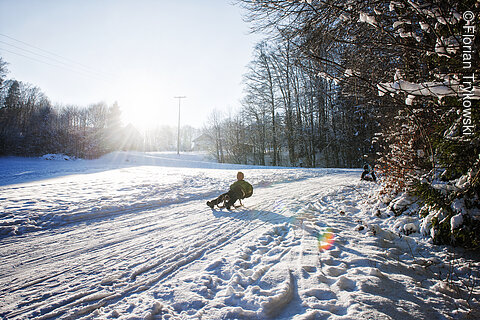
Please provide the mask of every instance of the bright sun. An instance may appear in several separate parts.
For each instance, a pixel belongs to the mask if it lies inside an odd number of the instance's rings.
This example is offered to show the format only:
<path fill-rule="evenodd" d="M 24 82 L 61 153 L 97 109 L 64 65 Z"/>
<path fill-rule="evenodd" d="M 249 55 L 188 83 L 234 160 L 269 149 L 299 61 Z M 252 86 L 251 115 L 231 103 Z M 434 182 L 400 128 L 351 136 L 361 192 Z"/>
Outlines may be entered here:
<path fill-rule="evenodd" d="M 135 126 L 138 130 L 143 131 L 163 125 L 175 126 L 177 124 L 176 120 L 178 117 L 178 108 L 175 107 L 175 101 L 172 94 L 170 99 L 166 99 L 159 90 L 151 87 L 132 87 L 120 93 L 121 98 L 118 102 L 122 111 L 122 118 L 124 125 L 128 125 L 130 123 Z"/>
<path fill-rule="evenodd" d="M 124 125 L 128 125 L 130 123 L 135 126 L 138 130 L 143 131 L 153 128 L 160 125 L 165 124 L 161 119 L 167 116 L 160 111 L 160 106 L 156 107 L 150 104 L 143 103 L 127 104 L 125 103 L 122 107 L 123 121 Z"/>

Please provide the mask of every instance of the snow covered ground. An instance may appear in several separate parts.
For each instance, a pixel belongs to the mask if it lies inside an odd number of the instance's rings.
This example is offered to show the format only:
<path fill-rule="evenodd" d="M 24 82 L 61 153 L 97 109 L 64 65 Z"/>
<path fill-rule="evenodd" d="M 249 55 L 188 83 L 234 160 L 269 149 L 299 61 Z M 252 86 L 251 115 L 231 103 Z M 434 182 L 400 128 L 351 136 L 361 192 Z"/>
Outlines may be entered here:
<path fill-rule="evenodd" d="M 479 317 L 480 282 L 479 257 L 467 252 L 432 245 L 415 230 L 419 226 L 413 217 L 395 218 L 375 202 L 373 195 L 379 185 L 359 181 L 361 170 L 266 168 L 217 164 L 201 160 L 200 156 L 157 153 L 115 153 L 98 160 L 59 160 L 0 158 L 0 318 L 9 319 L 339 319 L 474 319 Z M 204 203 L 228 189 L 240 169 L 254 186 L 254 196 L 243 201 L 245 206 L 232 211 L 210 209 Z"/>

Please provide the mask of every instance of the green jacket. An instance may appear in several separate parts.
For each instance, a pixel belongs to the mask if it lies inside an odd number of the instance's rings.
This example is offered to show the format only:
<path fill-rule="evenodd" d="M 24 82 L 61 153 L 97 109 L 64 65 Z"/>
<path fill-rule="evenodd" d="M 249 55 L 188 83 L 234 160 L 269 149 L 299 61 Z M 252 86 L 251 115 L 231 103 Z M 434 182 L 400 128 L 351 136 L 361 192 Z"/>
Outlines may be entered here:
<path fill-rule="evenodd" d="M 234 191 L 239 193 L 239 196 L 241 193 L 241 199 L 250 197 L 253 193 L 253 188 L 251 184 L 243 180 L 238 180 L 240 181 L 237 181 L 230 186 L 230 190 Z"/>

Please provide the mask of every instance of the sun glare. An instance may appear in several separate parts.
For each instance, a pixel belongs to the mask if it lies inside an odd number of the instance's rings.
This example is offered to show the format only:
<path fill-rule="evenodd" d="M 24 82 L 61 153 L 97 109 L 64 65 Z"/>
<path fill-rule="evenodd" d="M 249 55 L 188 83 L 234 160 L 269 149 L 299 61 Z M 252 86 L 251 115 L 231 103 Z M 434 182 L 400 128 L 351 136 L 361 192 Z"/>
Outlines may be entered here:
<path fill-rule="evenodd" d="M 175 126 L 178 115 L 178 110 L 175 106 L 175 100 L 171 96 L 169 100 L 164 97 L 165 93 L 161 92 L 157 89 L 149 87 L 131 87 L 127 90 L 123 90 L 120 94 L 121 97 L 118 101 L 122 111 L 122 118 L 124 125 L 132 124 L 141 132 L 163 125 L 168 125 Z"/>
<path fill-rule="evenodd" d="M 138 105 L 136 104 L 128 104 L 122 105 L 123 121 L 124 125 L 132 124 L 137 129 L 143 132 L 149 129 L 165 124 L 163 120 L 169 116 L 164 113 L 162 114 L 160 106 L 155 106 L 152 104 L 143 103 Z"/>

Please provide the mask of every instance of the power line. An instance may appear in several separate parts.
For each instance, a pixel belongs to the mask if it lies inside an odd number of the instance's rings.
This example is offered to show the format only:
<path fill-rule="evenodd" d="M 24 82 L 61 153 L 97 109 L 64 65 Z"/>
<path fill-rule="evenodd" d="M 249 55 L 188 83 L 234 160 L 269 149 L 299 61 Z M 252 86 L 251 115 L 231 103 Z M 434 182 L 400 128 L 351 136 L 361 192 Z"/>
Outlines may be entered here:
<path fill-rule="evenodd" d="M 82 67 L 90 71 L 103 74 L 111 77 L 115 77 L 115 75 L 103 72 L 99 72 L 81 63 L 63 56 L 44 49 L 38 47 L 30 44 L 24 41 L 16 39 L 10 36 L 0 33 L 0 36 L 13 40 L 17 42 L 25 45 L 32 48 L 48 54 L 62 59 L 70 63 L 72 63 Z"/>
<path fill-rule="evenodd" d="M 72 69 L 66 66 L 58 65 L 45 61 L 40 60 L 34 57 L 29 56 L 24 54 L 13 51 L 0 47 L 0 51 L 4 51 L 13 54 L 38 62 L 44 64 L 58 68 L 61 68 L 81 75 L 103 81 L 108 81 L 104 78 L 98 77 L 98 76 L 77 70 Z"/>
<path fill-rule="evenodd" d="M 2 43 L 9 46 L 14 48 L 42 58 L 53 61 L 54 62 L 60 64 L 60 66 L 56 65 L 33 58 L 31 59 L 35 59 L 35 61 L 48 64 L 49 65 L 57 67 L 61 67 L 73 72 L 77 72 L 79 71 L 84 73 L 82 74 L 88 74 L 92 72 L 88 71 L 86 71 L 79 69 L 72 69 L 72 66 L 66 63 L 56 59 L 43 55 L 37 53 L 17 46 L 11 44 L 0 40 L 0 43 Z M 25 57 L 30 58 L 32 58 L 29 56 L 24 55 L 26 54 L 21 54 L 10 50 L 4 49 L 2 50 Z M 95 75 L 102 77 L 102 75 L 101 74 L 91 73 Z"/>
<path fill-rule="evenodd" d="M 0 41 L 2 43 L 17 49 L 42 58 L 50 60 L 63 65 L 69 70 L 75 72 L 79 72 L 73 69 L 74 68 L 84 73 L 92 74 L 98 77 L 102 77 L 111 79 L 114 75 L 96 70 L 73 60 L 44 49 L 38 47 L 30 44 L 24 41 L 16 39 L 7 35 L 0 33 L 0 37 L 1 36 L 44 53 L 46 54 L 42 54 L 23 48 L 4 41 Z M 51 63 L 47 63 L 36 59 L 35 58 L 27 57 L 33 60 L 51 65 Z M 24 54 L 20 54 L 4 49 L 5 51 L 16 54 L 21 56 L 26 57 Z M 59 58 L 65 61 L 62 61 L 57 58 Z"/>

